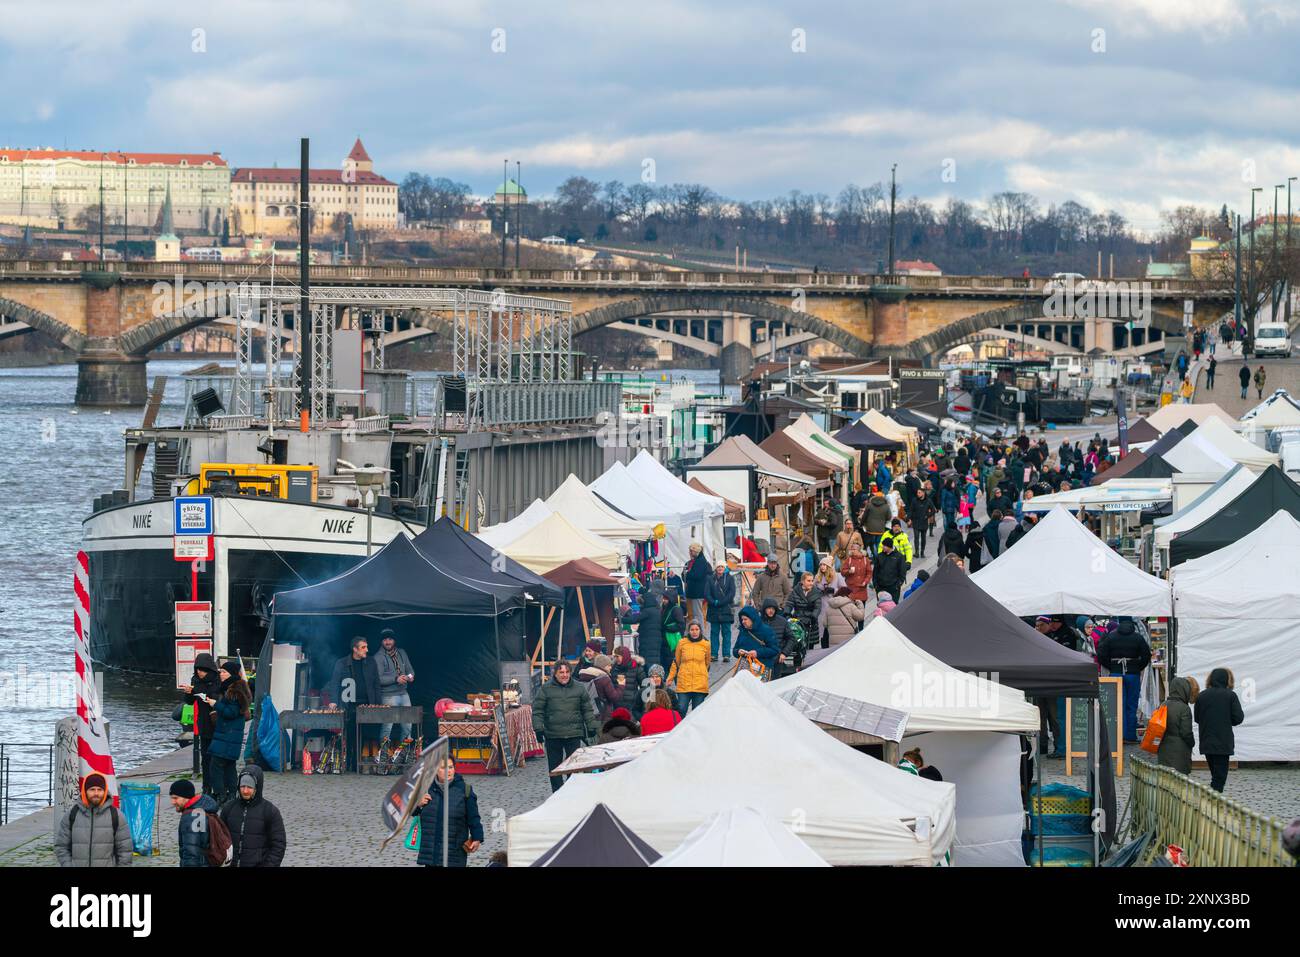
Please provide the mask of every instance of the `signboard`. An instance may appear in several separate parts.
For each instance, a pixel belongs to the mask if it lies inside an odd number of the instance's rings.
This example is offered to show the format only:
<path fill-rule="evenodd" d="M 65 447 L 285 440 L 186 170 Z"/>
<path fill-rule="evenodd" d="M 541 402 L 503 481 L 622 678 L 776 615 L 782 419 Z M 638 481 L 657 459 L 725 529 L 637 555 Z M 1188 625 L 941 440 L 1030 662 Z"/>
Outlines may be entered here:
<path fill-rule="evenodd" d="M 502 755 L 503 769 L 507 777 L 516 768 L 514 756 L 507 729 L 504 709 L 503 705 L 497 705 L 494 711 L 494 717 L 497 733 L 499 747 Z"/>
<path fill-rule="evenodd" d="M 905 379 L 909 378 L 918 379 L 946 379 L 949 374 L 946 370 L 936 369 L 900 368 L 897 373 L 900 379 Z"/>
<path fill-rule="evenodd" d="M 208 536 L 214 534 L 213 521 L 213 499 L 209 496 L 188 496 L 174 499 L 174 536 Z"/>
<path fill-rule="evenodd" d="M 1072 764 L 1074 759 L 1089 761 L 1091 756 L 1093 699 L 1079 698 L 1068 698 L 1066 702 L 1066 776 L 1073 774 Z M 1099 677 L 1099 687 L 1102 717 L 1106 724 L 1111 757 L 1116 763 L 1115 775 L 1120 778 L 1123 773 L 1123 749 L 1121 720 L 1123 711 L 1123 699 L 1122 679 L 1117 676 Z"/>
<path fill-rule="evenodd" d="M 1195 309 L 1195 305 L 1194 300 L 1189 299 L 1185 299 L 1183 306 L 1183 323 L 1184 327 L 1190 329 L 1193 325 L 1193 321 Z"/>
<path fill-rule="evenodd" d="M 176 685 L 178 689 L 185 685 L 189 684 L 194 670 L 194 662 L 198 655 L 202 653 L 213 654 L 213 642 L 211 638 L 178 638 L 175 643 L 175 651 Z"/>
<path fill-rule="evenodd" d="M 1115 403 L 1117 412 L 1118 436 L 1121 458 L 1128 454 L 1128 418 L 1127 399 L 1121 386 L 1117 385 L 1115 389 Z"/>
<path fill-rule="evenodd" d="M 173 549 L 174 559 L 178 561 L 204 561 L 213 559 L 213 536 L 174 536 L 173 543 Z"/>
<path fill-rule="evenodd" d="M 177 638 L 190 637 L 207 637 L 212 635 L 212 603 L 208 601 L 175 602 L 175 634 Z"/>

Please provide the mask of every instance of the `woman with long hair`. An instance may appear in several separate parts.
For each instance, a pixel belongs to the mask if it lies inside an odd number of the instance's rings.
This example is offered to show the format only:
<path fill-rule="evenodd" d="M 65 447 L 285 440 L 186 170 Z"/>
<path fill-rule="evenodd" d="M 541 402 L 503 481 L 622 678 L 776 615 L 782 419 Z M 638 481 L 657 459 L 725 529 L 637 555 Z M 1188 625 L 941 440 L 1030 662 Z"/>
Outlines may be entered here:
<path fill-rule="evenodd" d="M 223 663 L 218 670 L 220 681 L 220 698 L 207 698 L 216 718 L 215 728 L 210 746 L 213 781 L 213 797 L 219 805 L 233 799 L 237 792 L 236 764 L 240 756 L 243 740 L 245 724 L 250 719 L 251 689 L 243 677 L 240 659 L 230 659 Z"/>

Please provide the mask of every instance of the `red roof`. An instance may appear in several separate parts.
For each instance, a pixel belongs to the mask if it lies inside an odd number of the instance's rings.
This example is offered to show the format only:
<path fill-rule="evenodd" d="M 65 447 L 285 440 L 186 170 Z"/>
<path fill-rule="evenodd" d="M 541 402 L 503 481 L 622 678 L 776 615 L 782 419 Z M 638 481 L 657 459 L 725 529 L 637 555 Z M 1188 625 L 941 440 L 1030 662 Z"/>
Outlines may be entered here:
<path fill-rule="evenodd" d="M 188 166 L 200 166 L 209 162 L 216 166 L 225 167 L 226 162 L 219 153 L 203 154 L 123 152 L 111 151 L 96 151 L 0 149 L 0 158 L 5 158 L 10 162 L 21 162 L 25 160 L 51 160 L 68 158 L 125 165 L 132 159 L 138 165 L 160 164 L 178 167 L 183 160 Z"/>
<path fill-rule="evenodd" d="M 359 137 L 358 137 L 351 151 L 348 156 L 349 160 L 360 162 L 370 162 L 371 158 L 366 151 Z"/>
<path fill-rule="evenodd" d="M 914 261 L 900 260 L 895 263 L 896 270 L 923 270 L 927 271 L 940 272 L 939 267 L 931 262 L 918 260 Z"/>
<path fill-rule="evenodd" d="M 299 170 L 295 168 L 238 168 L 232 175 L 232 183 L 296 183 L 300 181 Z M 314 169 L 309 171 L 309 181 L 314 184 L 350 184 L 393 186 L 397 185 L 383 176 L 367 171 L 356 171 L 349 174 L 349 180 L 345 181 L 341 170 L 318 170 Z"/>

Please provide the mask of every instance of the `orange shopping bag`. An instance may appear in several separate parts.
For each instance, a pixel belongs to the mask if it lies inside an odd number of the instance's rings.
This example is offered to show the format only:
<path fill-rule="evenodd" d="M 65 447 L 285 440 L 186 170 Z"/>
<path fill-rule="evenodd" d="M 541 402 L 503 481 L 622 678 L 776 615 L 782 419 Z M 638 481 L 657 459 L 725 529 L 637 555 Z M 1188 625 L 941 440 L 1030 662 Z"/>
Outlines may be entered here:
<path fill-rule="evenodd" d="M 1143 750 L 1153 753 L 1157 752 L 1166 730 L 1167 720 L 1167 706 L 1162 704 L 1155 711 L 1151 716 L 1146 726 L 1144 735 L 1140 745 Z"/>

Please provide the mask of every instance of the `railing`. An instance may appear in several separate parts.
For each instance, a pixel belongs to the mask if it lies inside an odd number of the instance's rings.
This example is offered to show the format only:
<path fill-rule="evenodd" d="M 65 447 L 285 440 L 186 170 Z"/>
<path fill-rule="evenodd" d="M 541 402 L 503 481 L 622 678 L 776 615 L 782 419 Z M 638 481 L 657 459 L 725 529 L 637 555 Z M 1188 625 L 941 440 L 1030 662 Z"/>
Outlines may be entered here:
<path fill-rule="evenodd" d="M 593 421 L 601 411 L 617 412 L 621 391 L 618 383 L 575 381 L 540 383 L 485 383 L 471 386 L 479 395 L 481 403 L 481 424 L 486 427 L 514 424 L 530 424 Z"/>
<path fill-rule="evenodd" d="M 684 269 L 505 269 L 489 267 L 445 267 L 317 265 L 311 268 L 313 283 L 449 284 L 526 286 L 548 284 L 559 286 L 629 285 L 694 286 L 731 286 L 865 289 L 879 284 L 938 294 L 947 292 L 1043 294 L 1050 278 L 1013 276 L 928 276 L 790 271 L 774 272 Z M 0 263 L 0 278 L 76 279 L 82 272 L 105 271 L 129 278 L 173 280 L 178 274 L 184 279 L 234 281 L 264 279 L 269 275 L 264 263 L 183 262 L 179 263 L 133 262 L 86 263 L 60 260 L 46 261 L 21 260 Z M 1230 295 L 1231 291 L 1221 283 L 1191 279 L 1148 279 L 1138 277 L 1112 280 L 1118 282 L 1141 283 L 1158 296 Z"/>
<path fill-rule="evenodd" d="M 0 825 L 8 824 L 15 804 L 22 810 L 53 805 L 54 771 L 54 745 L 22 742 L 0 743 Z M 16 770 L 12 762 L 16 751 L 27 766 L 20 764 Z M 46 767 L 42 770 L 38 765 L 42 758 Z"/>
<path fill-rule="evenodd" d="M 1282 847 L 1283 821 L 1251 810 L 1174 770 L 1137 759 L 1129 764 L 1131 775 L 1128 834 L 1133 838 L 1148 832 L 1154 832 L 1153 846 L 1158 853 L 1172 843 L 1183 849 L 1191 866 L 1212 867 L 1293 867 L 1295 863 Z"/>

